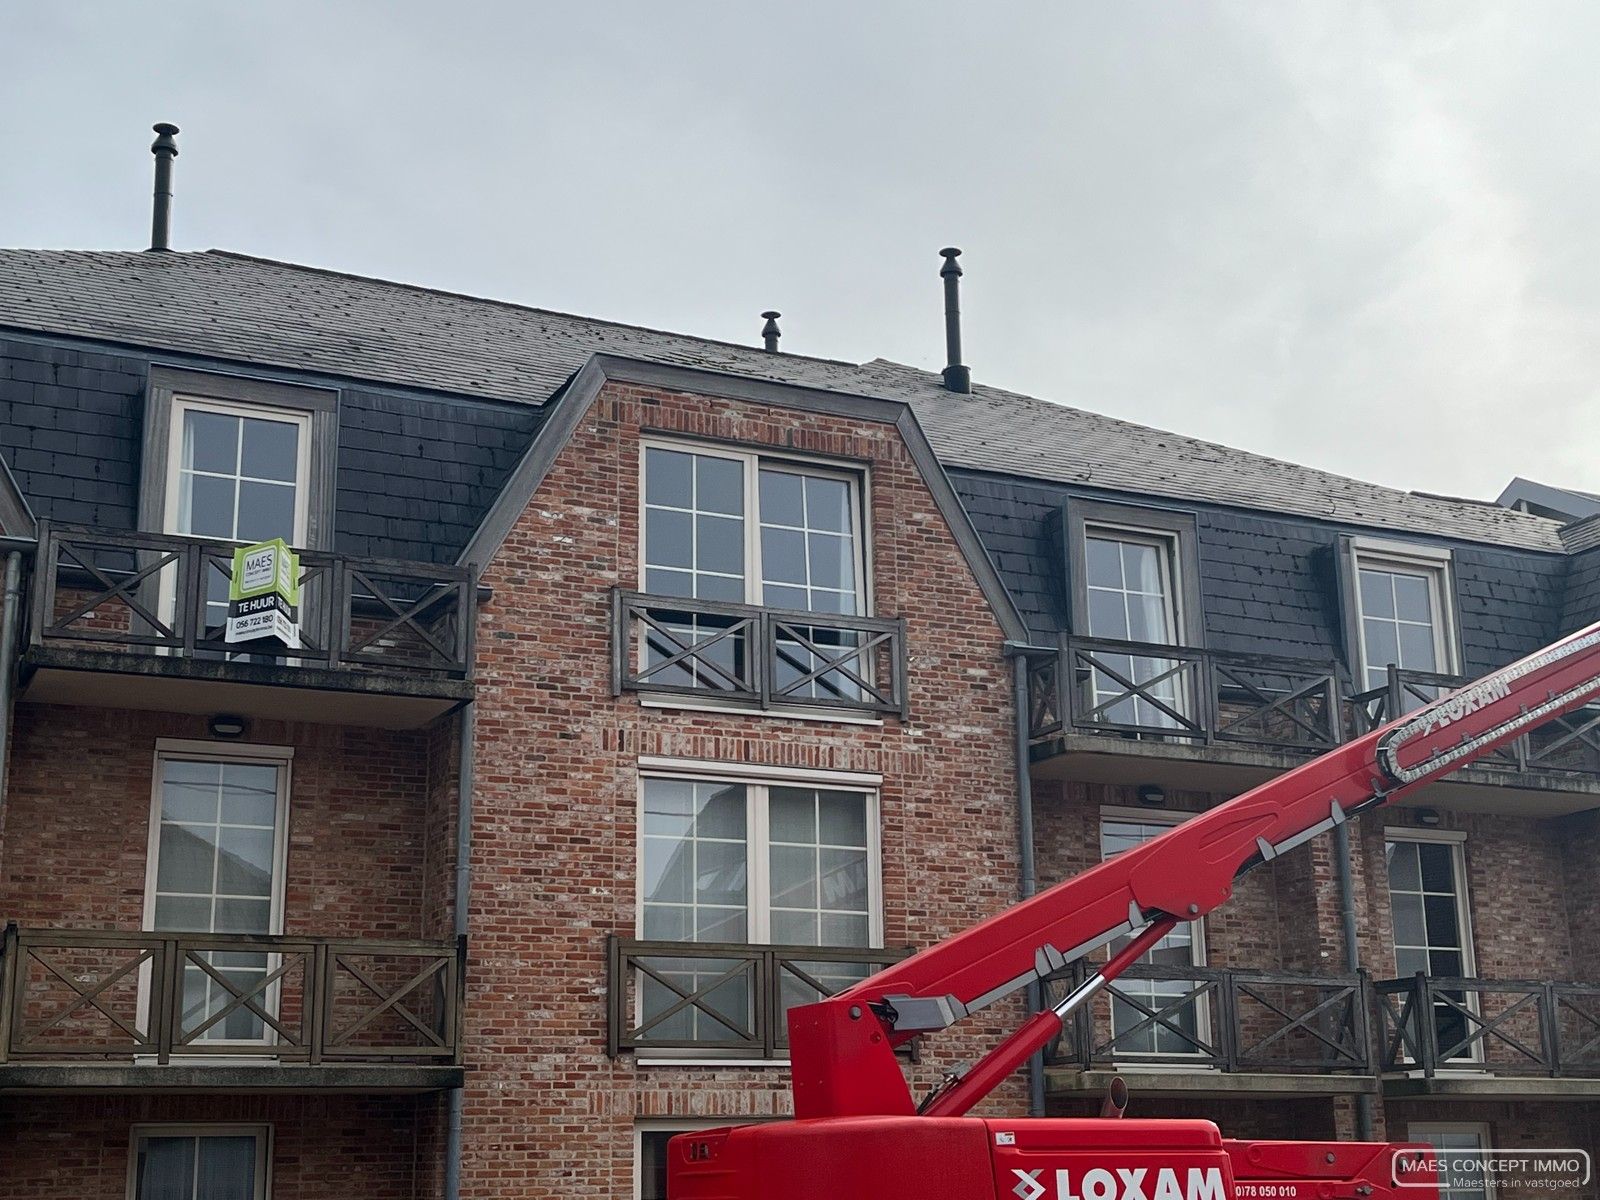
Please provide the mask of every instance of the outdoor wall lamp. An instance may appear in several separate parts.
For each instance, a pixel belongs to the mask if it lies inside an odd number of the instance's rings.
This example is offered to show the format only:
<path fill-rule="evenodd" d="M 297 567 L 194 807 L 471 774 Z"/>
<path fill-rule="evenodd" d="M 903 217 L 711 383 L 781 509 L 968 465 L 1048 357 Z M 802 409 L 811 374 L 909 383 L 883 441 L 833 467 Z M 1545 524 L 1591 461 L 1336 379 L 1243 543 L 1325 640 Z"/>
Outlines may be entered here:
<path fill-rule="evenodd" d="M 1166 794 L 1160 786 L 1151 784 L 1138 786 L 1137 793 L 1138 800 L 1141 804 L 1152 807 L 1159 807 L 1164 806 L 1166 799 Z"/>
<path fill-rule="evenodd" d="M 208 729 L 212 736 L 218 738 L 236 738 L 243 735 L 247 727 L 246 720 L 241 716 L 226 714 L 217 714 L 210 717 L 208 721 Z"/>

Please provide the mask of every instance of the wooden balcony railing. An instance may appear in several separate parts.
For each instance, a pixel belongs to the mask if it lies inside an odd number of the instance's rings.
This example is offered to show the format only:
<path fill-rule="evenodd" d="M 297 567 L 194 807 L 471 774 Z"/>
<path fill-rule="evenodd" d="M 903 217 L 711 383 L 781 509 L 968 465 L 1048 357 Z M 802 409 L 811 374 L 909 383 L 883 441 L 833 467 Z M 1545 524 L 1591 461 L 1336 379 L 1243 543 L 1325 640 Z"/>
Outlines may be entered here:
<path fill-rule="evenodd" d="M 1485 756 L 1473 767 L 1528 772 L 1560 772 L 1600 776 L 1600 705 L 1592 705 L 1553 720 Z M 1350 736 L 1359 736 L 1472 681 L 1468 677 L 1398 669 L 1390 665 L 1384 685 L 1350 696 L 1347 701 L 1347 722 Z"/>
<path fill-rule="evenodd" d="M 25 929 L 9 925 L 0 940 L 0 1062 L 166 1062 L 202 1056 L 246 1057 L 298 1063 L 459 1063 L 465 943 L 303 937 Z"/>
<path fill-rule="evenodd" d="M 1552 981 L 1514 981 L 1440 977 L 1420 974 L 1410 978 L 1379 981 L 1373 985 L 1381 1015 L 1381 1068 L 1386 1072 L 1420 1072 L 1429 1078 L 1444 1070 L 1464 1070 L 1511 1076 L 1600 1076 L 1600 985 Z"/>
<path fill-rule="evenodd" d="M 170 657 L 173 661 L 274 662 L 282 665 L 464 681 L 471 676 L 476 586 L 469 567 L 357 558 L 301 550 L 301 647 L 294 649 L 260 643 L 238 646 L 225 642 L 226 603 L 234 545 L 209 539 L 130 531 L 99 530 L 40 522 L 29 618 L 30 646 Z"/>
<path fill-rule="evenodd" d="M 904 620 L 782 610 L 756 606 L 618 591 L 613 592 L 613 690 L 720 699 L 766 708 L 845 710 L 905 715 L 907 708 L 906 632 Z"/>
<path fill-rule="evenodd" d="M 1368 1027 L 1369 985 L 1364 975 L 1322 975 L 1199 967 L 1140 965 L 1130 968 L 1092 1003 L 1079 1009 L 1046 1054 L 1051 1064 L 1081 1067 L 1137 1063 L 1185 1064 L 1230 1072 L 1313 1074 L 1373 1074 L 1373 1061 Z M 1080 962 L 1071 970 L 1046 982 L 1046 1003 L 1053 1003 L 1082 980 L 1093 965 Z"/>
<path fill-rule="evenodd" d="M 1065 636 L 1057 654 L 1037 656 L 1030 661 L 1030 730 L 1035 739 L 1068 731 L 1172 739 L 1200 744 L 1236 743 L 1322 752 L 1341 741 L 1336 665 L 1173 646 Z"/>
<path fill-rule="evenodd" d="M 625 1050 L 663 1050 L 753 1058 L 775 1058 L 787 1052 L 786 1013 L 791 1006 L 823 1000 L 910 953 L 905 950 L 638 941 L 613 937 L 608 940 L 608 1052 L 614 1057 Z"/>

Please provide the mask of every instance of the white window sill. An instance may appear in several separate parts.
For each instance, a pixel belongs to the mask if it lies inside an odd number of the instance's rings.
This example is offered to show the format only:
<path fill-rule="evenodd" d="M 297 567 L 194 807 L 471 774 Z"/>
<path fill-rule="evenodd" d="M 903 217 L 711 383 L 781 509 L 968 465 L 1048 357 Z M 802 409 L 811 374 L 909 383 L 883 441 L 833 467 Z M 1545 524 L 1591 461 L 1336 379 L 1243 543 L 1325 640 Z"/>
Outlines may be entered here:
<path fill-rule="evenodd" d="M 644 708 L 693 712 L 710 712 L 766 718 L 789 719 L 804 721 L 882 727 L 885 722 L 880 718 L 844 712 L 823 712 L 806 709 L 782 708 L 762 709 L 707 700 L 641 695 L 638 703 Z"/>

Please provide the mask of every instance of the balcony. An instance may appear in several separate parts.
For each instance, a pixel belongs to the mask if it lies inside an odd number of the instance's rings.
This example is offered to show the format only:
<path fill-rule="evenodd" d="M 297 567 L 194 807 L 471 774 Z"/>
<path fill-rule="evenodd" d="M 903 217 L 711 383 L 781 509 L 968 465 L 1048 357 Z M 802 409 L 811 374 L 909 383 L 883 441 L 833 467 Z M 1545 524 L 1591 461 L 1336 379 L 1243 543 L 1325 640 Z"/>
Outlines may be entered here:
<path fill-rule="evenodd" d="M 25 929 L 10 925 L 0 941 L 0 1092 L 218 1090 L 418 1092 L 458 1086 L 462 1080 L 460 1035 L 465 943 L 301 937 Z"/>
<path fill-rule="evenodd" d="M 254 642 L 245 653 L 223 640 L 233 545 L 208 539 L 41 524 L 22 664 L 26 700 L 48 703 L 89 704 L 418 728 L 470 698 L 476 586 L 469 567 L 353 558 L 301 550 L 301 648 L 292 650 Z"/>
<path fill-rule="evenodd" d="M 1380 1061 L 1386 1093 L 1397 1096 L 1440 1095 L 1463 1097 L 1545 1099 L 1600 1097 L 1600 985 L 1566 982 L 1418 976 L 1374 983 L 1380 1015 Z"/>
<path fill-rule="evenodd" d="M 616 590 L 613 594 L 613 691 L 763 710 L 905 716 L 907 711 L 906 633 L 904 620 L 795 611 Z"/>
<path fill-rule="evenodd" d="M 613 1058 L 625 1051 L 678 1058 L 728 1058 L 736 1060 L 781 1060 L 787 1057 L 786 1011 L 791 1007 L 823 1000 L 906 956 L 910 951 L 872 949 L 642 941 L 612 937 L 608 942 L 608 1052 Z"/>
<path fill-rule="evenodd" d="M 1376 1091 L 1369 1027 L 1369 984 L 1364 975 L 1321 975 L 1202 967 L 1140 964 L 1132 967 L 1074 1015 L 1046 1054 L 1047 1082 L 1053 1094 L 1103 1093 L 1113 1075 L 1127 1076 L 1142 1095 L 1221 1095 L 1256 1094 L 1331 1095 Z M 1046 982 L 1046 1003 L 1056 1002 L 1094 966 L 1082 963 Z"/>
<path fill-rule="evenodd" d="M 1249 788 L 1467 683 L 1470 679 L 1390 668 L 1384 686 L 1351 695 L 1341 686 L 1338 664 L 1237 654 L 1176 646 L 1066 636 L 1058 652 L 1031 658 L 1029 676 L 1030 730 L 1035 774 L 1110 783 L 1126 782 L 1135 771 L 1140 782 L 1221 790 Z M 1543 725 L 1450 780 L 1429 786 L 1426 802 L 1479 811 L 1513 811 L 1531 817 L 1560 815 L 1595 806 L 1600 795 L 1600 705 Z"/>

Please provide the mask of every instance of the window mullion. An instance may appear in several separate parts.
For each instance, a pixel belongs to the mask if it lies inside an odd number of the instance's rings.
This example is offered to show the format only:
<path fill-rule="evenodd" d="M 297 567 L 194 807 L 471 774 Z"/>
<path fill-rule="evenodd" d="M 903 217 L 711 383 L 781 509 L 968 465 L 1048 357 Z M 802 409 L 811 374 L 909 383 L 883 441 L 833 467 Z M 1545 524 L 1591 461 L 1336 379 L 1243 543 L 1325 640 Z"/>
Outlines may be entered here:
<path fill-rule="evenodd" d="M 760 461 L 758 456 L 744 455 L 744 512 L 746 559 L 745 599 L 748 604 L 764 604 L 764 571 L 761 553 L 761 516 L 759 498 Z"/>
<path fill-rule="evenodd" d="M 747 906 L 750 941 L 755 944 L 771 944 L 770 893 L 770 830 L 768 788 L 766 784 L 748 784 L 747 789 L 747 856 L 749 888 Z"/>

